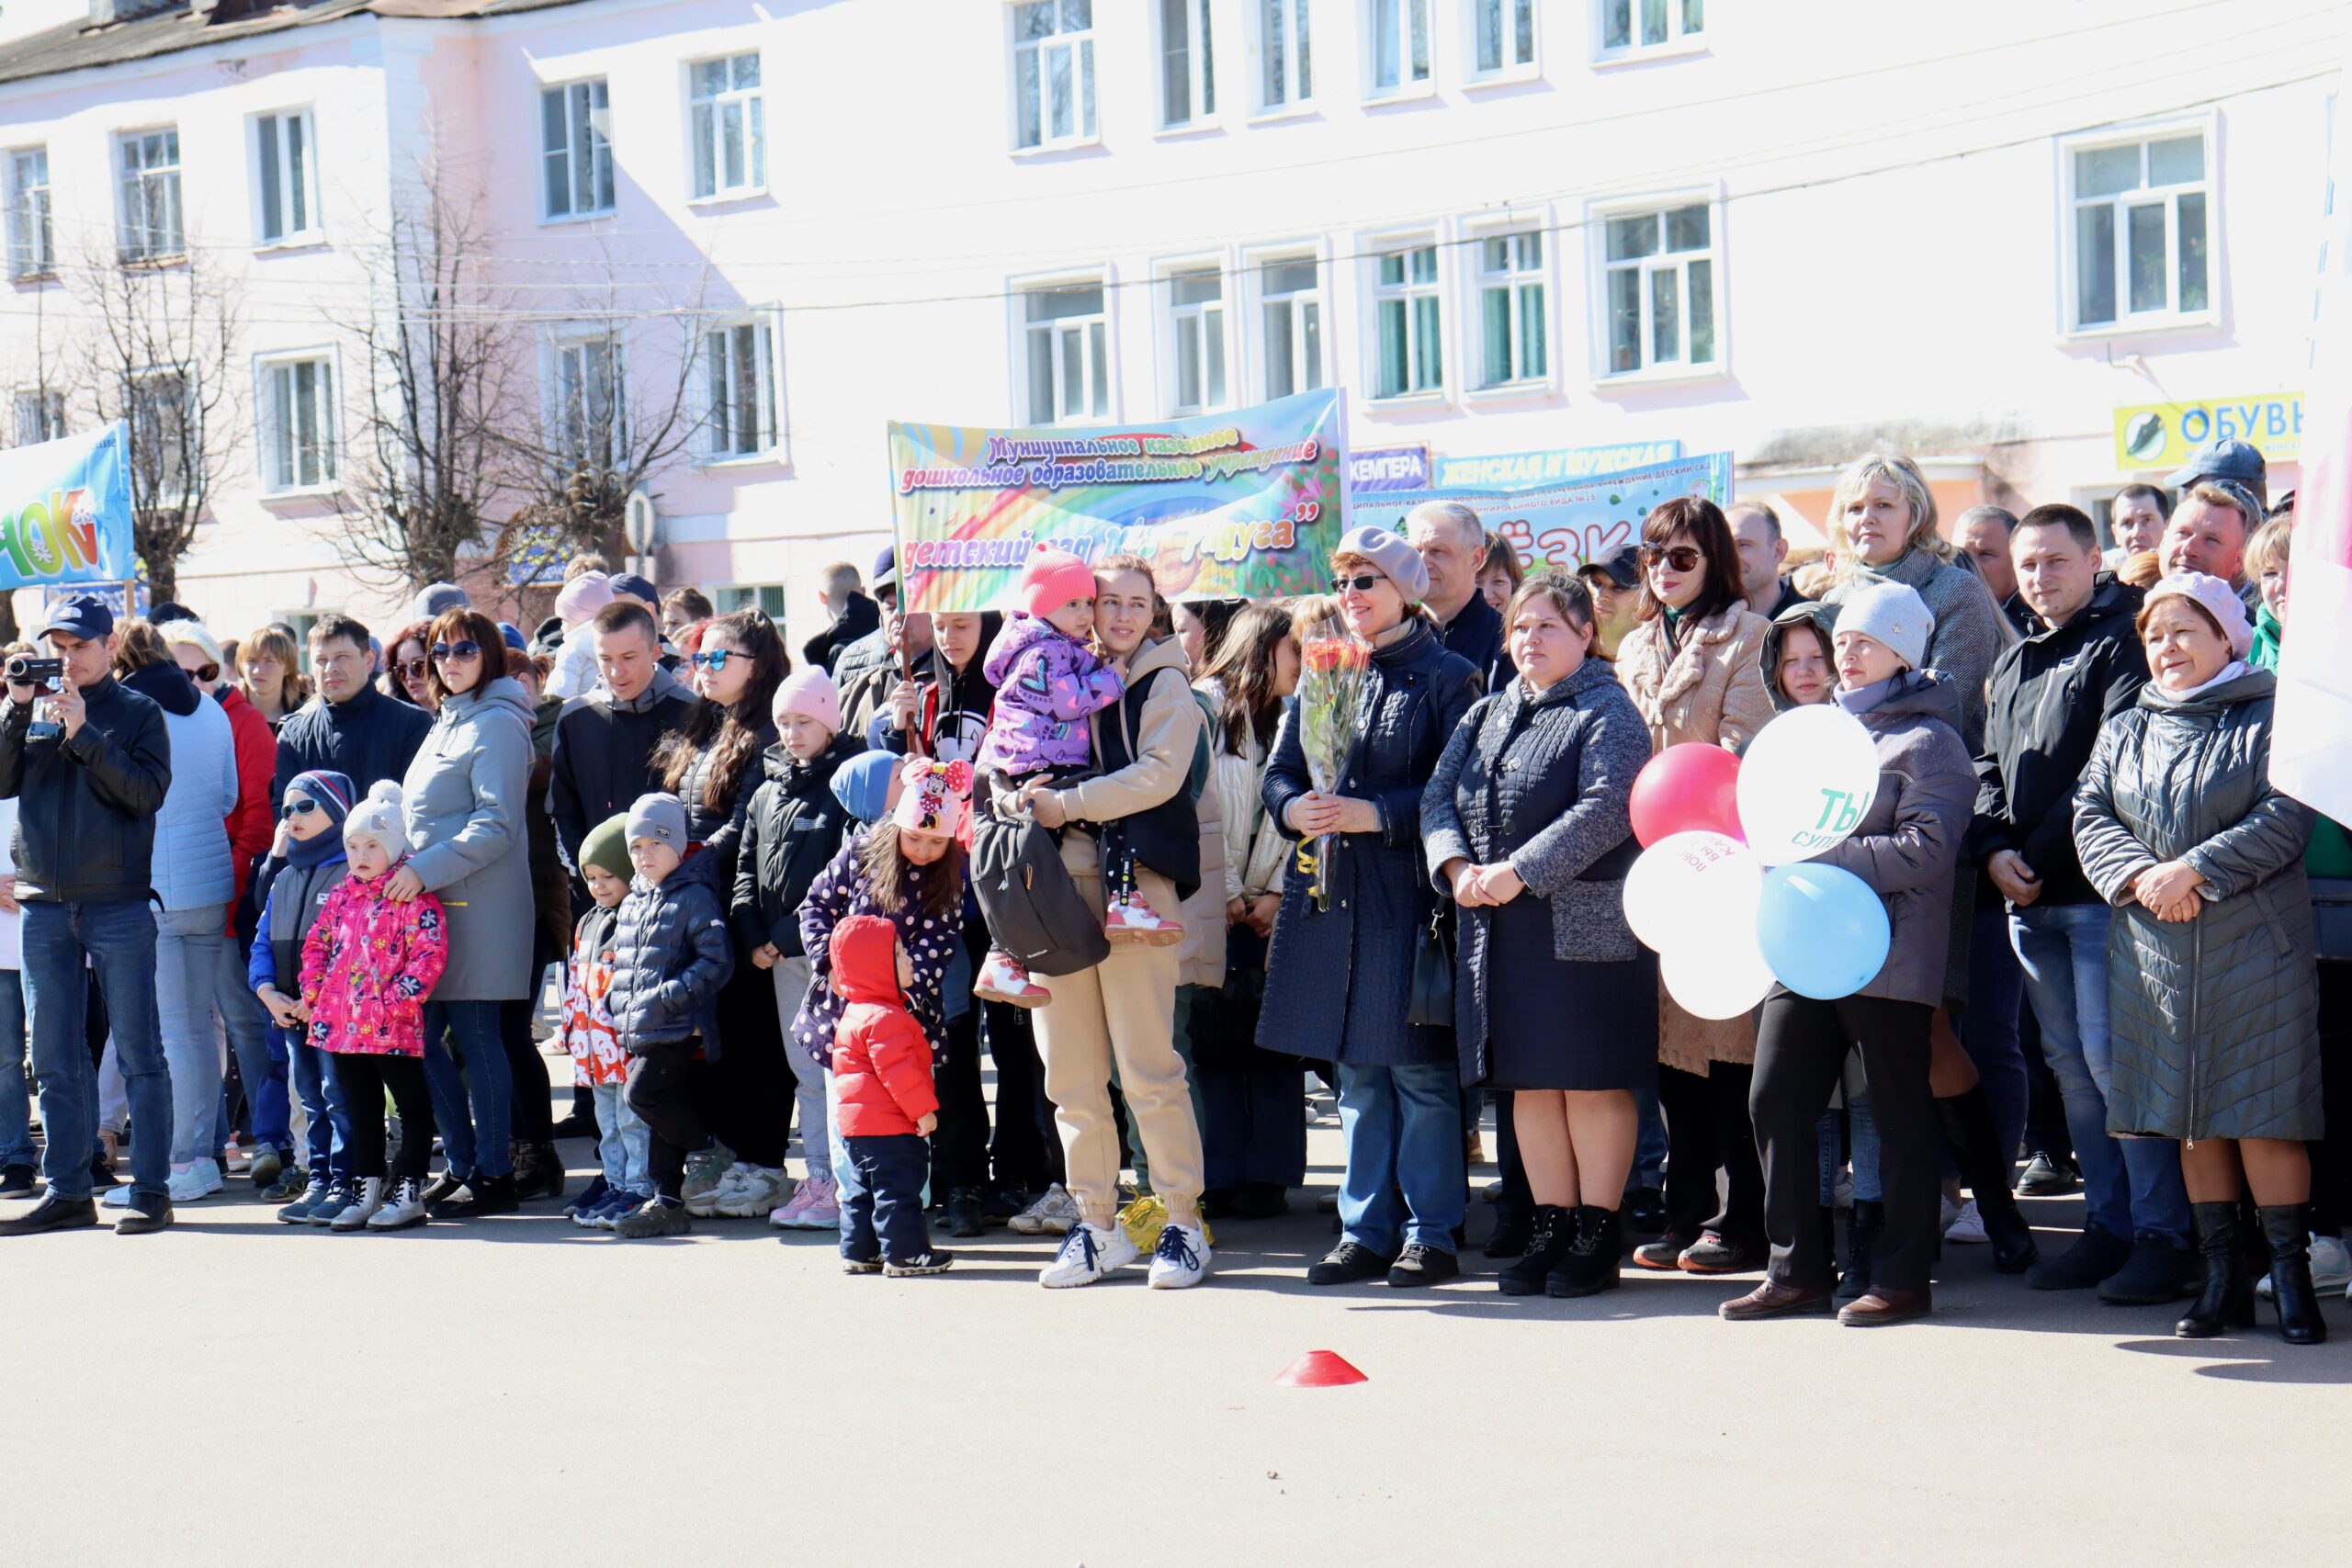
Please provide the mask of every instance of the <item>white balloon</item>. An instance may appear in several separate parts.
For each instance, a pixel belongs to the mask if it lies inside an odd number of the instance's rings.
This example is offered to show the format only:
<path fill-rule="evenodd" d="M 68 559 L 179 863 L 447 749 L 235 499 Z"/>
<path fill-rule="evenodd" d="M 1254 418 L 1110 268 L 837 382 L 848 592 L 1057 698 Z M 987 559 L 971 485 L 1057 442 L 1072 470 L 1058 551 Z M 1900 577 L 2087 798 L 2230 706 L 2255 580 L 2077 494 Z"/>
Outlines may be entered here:
<path fill-rule="evenodd" d="M 1874 741 L 1860 720 L 1833 703 L 1792 709 L 1775 717 L 1759 732 L 1742 757 L 1736 795 L 1747 844 L 1763 866 L 1771 867 L 1814 858 L 1844 840 L 1860 822 L 1875 799 L 1879 772 Z"/>
<path fill-rule="evenodd" d="M 1668 993 L 1685 1011 L 1703 1020 L 1726 1020 L 1742 1016 L 1758 1006 L 1776 981 L 1763 957 L 1753 931 L 1753 906 L 1745 940 L 1718 943 L 1683 943 L 1661 954 L 1659 975 Z"/>
<path fill-rule="evenodd" d="M 1747 848 L 1728 836 L 1708 831 L 1689 831 L 1668 836 L 1643 851 L 1626 878 L 1623 896 L 1627 922 L 1639 941 L 1661 953 L 1687 946 L 1704 947 L 1729 942 L 1754 942 L 1754 919 L 1761 895 L 1764 868 Z"/>

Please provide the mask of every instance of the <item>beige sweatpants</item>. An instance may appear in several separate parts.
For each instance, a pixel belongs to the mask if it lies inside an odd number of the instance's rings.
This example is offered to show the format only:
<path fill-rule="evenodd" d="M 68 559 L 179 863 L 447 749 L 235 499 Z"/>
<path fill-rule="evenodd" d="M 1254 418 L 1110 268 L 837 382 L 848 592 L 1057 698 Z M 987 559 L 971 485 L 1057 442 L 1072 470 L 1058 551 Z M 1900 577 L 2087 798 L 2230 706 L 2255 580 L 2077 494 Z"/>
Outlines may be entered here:
<path fill-rule="evenodd" d="M 1185 1067 L 1172 1043 L 1174 995 L 1180 969 L 1180 947 L 1117 944 L 1101 965 L 1076 975 L 1040 978 L 1054 1000 L 1031 1015 L 1065 1156 L 1069 1188 L 1088 1224 L 1106 1228 L 1115 1221 L 1121 1150 L 1108 1090 L 1114 1055 L 1121 1088 L 1148 1162 L 1155 1191 L 1167 1203 L 1170 1221 L 1196 1226 L 1204 1166 L 1200 1133 L 1193 1113 Z M 1140 891 L 1154 908 L 1167 913 L 1180 908 L 1172 883 L 1148 869 L 1137 868 Z M 1105 907 L 1099 871 L 1072 872 L 1079 891 L 1099 916 Z"/>

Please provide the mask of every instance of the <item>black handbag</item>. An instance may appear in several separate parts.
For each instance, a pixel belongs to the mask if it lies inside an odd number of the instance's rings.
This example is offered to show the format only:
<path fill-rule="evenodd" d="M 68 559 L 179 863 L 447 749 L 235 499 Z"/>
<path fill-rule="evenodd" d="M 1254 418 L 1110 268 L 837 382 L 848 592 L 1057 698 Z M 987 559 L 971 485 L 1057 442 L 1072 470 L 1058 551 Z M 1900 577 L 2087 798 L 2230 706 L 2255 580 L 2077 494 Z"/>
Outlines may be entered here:
<path fill-rule="evenodd" d="M 1419 1027 L 1453 1029 L 1455 1024 L 1455 965 L 1444 931 L 1445 913 L 1442 905 L 1426 926 L 1418 929 L 1408 1001 L 1407 1022 Z"/>

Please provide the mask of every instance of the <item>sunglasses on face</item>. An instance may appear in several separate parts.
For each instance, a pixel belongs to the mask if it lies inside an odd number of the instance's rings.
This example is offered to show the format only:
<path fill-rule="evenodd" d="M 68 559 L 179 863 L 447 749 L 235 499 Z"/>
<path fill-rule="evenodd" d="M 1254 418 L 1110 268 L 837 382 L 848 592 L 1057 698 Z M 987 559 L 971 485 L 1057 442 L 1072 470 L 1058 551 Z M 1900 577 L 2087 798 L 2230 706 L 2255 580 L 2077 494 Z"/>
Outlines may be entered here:
<path fill-rule="evenodd" d="M 688 662 L 715 673 L 723 671 L 730 657 L 749 657 L 730 649 L 718 648 L 698 652 L 689 657 Z"/>
<path fill-rule="evenodd" d="M 397 667 L 398 672 L 404 680 L 422 680 L 428 669 L 428 660 L 423 657 L 400 662 Z"/>
<path fill-rule="evenodd" d="M 435 663 L 469 660 L 479 658 L 481 651 L 481 645 L 473 639 L 461 639 L 453 643 L 435 643 L 430 650 L 430 657 Z"/>
<path fill-rule="evenodd" d="M 1642 558 L 1645 565 L 1654 567 L 1662 561 L 1673 570 L 1686 572 L 1696 570 L 1705 558 L 1701 549 L 1688 546 L 1667 547 L 1645 546 L 1642 551 Z"/>
<path fill-rule="evenodd" d="M 321 809 L 315 802 L 306 798 L 289 797 L 283 804 L 282 816 L 288 820 Z"/>
<path fill-rule="evenodd" d="M 1342 592 L 1351 590 L 1360 593 L 1368 592 L 1380 584 L 1389 581 L 1385 575 L 1366 573 L 1333 578 L 1331 584 L 1334 592 Z"/>

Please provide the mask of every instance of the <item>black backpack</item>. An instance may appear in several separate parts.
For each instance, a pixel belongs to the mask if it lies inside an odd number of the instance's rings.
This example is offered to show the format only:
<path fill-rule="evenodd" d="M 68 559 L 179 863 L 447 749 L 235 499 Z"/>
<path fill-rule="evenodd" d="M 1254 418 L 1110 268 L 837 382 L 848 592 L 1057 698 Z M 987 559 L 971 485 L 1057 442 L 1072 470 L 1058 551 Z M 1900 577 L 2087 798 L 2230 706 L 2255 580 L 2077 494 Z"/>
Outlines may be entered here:
<path fill-rule="evenodd" d="M 984 780 L 974 803 L 970 865 L 971 885 L 995 944 L 1033 972 L 1048 977 L 1080 973 L 1102 964 L 1111 953 L 1102 915 L 1090 908 L 1063 864 L 1057 837 L 1025 816 L 1001 816 Z"/>

